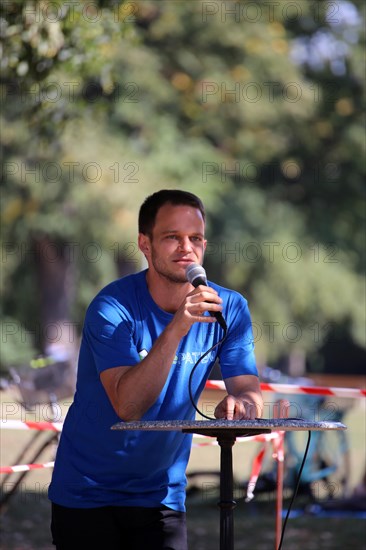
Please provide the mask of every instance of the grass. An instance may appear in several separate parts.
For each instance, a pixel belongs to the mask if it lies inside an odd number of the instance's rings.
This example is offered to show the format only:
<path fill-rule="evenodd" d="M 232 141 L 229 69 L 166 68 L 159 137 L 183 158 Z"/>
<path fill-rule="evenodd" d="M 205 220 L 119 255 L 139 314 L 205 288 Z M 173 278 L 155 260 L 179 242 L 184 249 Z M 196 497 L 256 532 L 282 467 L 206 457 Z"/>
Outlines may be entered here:
<path fill-rule="evenodd" d="M 50 541 L 49 527 L 50 519 L 49 501 L 44 493 L 21 492 L 17 494 L 11 501 L 7 510 L 2 517 L 0 549 L 5 550 L 55 550 Z M 321 518 L 306 515 L 298 518 L 290 519 L 285 536 L 283 550 L 365 550 L 366 530 L 365 522 L 360 519 Z M 234 510 L 235 526 L 235 550 L 274 550 L 275 534 L 274 502 L 245 503 L 242 499 Z M 187 497 L 187 519 L 189 543 L 190 550 L 214 550 L 219 548 L 219 511 L 216 504 L 217 498 L 204 499 L 202 494 L 197 493 Z"/>
<path fill-rule="evenodd" d="M 283 550 L 297 550 L 301 549 L 312 550 L 365 550 L 366 531 L 365 522 L 360 519 L 324 519 L 311 516 L 303 516 L 298 518 L 289 520 L 285 534 Z M 241 500 L 235 509 L 234 516 L 235 550 L 275 550 L 275 503 L 252 503 L 248 504 Z M 188 527 L 190 550 L 215 550 L 219 548 L 219 512 L 214 501 L 203 503 L 201 498 L 188 499 L 187 507 Z"/>

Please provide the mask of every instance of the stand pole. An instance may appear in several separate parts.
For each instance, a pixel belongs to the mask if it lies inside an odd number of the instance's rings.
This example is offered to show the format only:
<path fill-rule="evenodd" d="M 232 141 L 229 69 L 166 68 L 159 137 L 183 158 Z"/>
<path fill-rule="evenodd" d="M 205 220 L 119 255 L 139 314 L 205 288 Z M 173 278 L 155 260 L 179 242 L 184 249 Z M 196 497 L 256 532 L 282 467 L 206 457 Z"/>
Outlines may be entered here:
<path fill-rule="evenodd" d="M 284 469 L 284 432 L 279 432 L 279 440 L 277 446 L 277 454 L 276 458 L 277 462 L 277 480 L 276 503 L 276 518 L 275 541 L 275 550 L 277 550 L 279 546 L 281 537 L 282 527 L 283 496 Z"/>
<path fill-rule="evenodd" d="M 232 448 L 237 437 L 228 433 L 224 435 L 219 435 L 217 439 L 221 448 L 220 465 L 220 500 L 218 504 L 220 509 L 220 550 L 234 550 L 234 528 L 233 513 L 236 503 L 233 498 L 233 478 L 232 455 Z"/>

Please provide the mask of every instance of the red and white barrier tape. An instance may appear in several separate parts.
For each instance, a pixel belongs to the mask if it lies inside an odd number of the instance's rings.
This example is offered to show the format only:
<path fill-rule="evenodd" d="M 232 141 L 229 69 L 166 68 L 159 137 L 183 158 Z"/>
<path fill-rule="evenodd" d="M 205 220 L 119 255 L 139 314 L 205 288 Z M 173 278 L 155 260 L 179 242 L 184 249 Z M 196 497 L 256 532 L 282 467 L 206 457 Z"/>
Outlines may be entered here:
<path fill-rule="evenodd" d="M 275 384 L 261 383 L 260 385 L 262 391 L 279 393 L 294 394 L 304 394 L 317 396 L 322 395 L 328 396 L 347 397 L 355 398 L 366 397 L 366 389 L 333 387 L 315 386 L 303 386 L 291 384 Z M 205 385 L 205 389 L 214 389 L 225 390 L 225 385 L 223 381 L 208 380 Z"/>
<path fill-rule="evenodd" d="M 44 468 L 52 468 L 55 462 L 49 462 L 44 464 L 34 464 L 0 467 L 0 474 L 11 473 L 15 473 Z M 262 434 L 246 437 L 239 437 L 237 441 L 255 441 L 264 442 L 271 441 L 279 437 L 279 432 L 273 432 L 268 434 Z M 12 421 L 12 429 L 39 429 L 36 423 L 24 423 L 20 421 Z M 208 441 L 206 436 L 194 433 L 193 438 L 203 438 L 207 441 L 201 443 L 193 444 L 193 447 L 200 447 L 212 445 L 217 445 L 217 441 L 210 438 Z M 44 421 L 42 429 L 55 429 L 46 426 L 52 426 L 54 423 L 45 423 Z M 24 424 L 32 424 L 29 426 L 24 426 Z"/>
<path fill-rule="evenodd" d="M 1 420 L 0 427 L 1 425 L 1 429 L 14 429 L 23 430 L 34 429 L 40 431 L 50 430 L 53 431 L 61 432 L 63 424 L 62 422 L 37 422 L 14 420 Z"/>
<path fill-rule="evenodd" d="M 54 462 L 49 462 L 42 464 L 38 464 L 18 465 L 12 466 L 0 467 L 0 474 L 16 473 L 33 470 L 38 469 L 48 468 L 52 468 L 54 466 Z"/>
<path fill-rule="evenodd" d="M 254 491 L 261 469 L 263 461 L 265 455 L 266 447 L 262 445 L 262 447 L 258 454 L 254 458 L 252 466 L 252 469 L 250 477 L 247 488 L 246 502 L 250 502 L 254 497 Z"/>
<path fill-rule="evenodd" d="M 273 432 L 254 435 L 252 436 L 248 436 L 238 437 L 237 436 L 236 441 L 252 441 L 263 442 L 272 441 L 273 439 L 277 439 L 278 437 L 279 432 L 273 431 Z M 218 442 L 209 436 L 200 434 L 193 434 L 193 439 L 199 438 L 208 439 L 215 441 L 216 443 Z"/>
<path fill-rule="evenodd" d="M 262 442 L 266 442 L 276 440 L 279 436 L 280 432 L 270 432 L 272 433 L 260 434 L 252 436 L 242 437 L 238 437 L 235 441 L 247 442 L 251 441 Z M 204 435 L 198 434 L 193 434 L 193 439 L 202 438 L 206 439 L 206 441 L 201 443 L 193 443 L 193 447 L 200 447 L 212 445 L 218 445 L 217 440 Z"/>
<path fill-rule="evenodd" d="M 252 465 L 252 469 L 247 487 L 246 502 L 250 502 L 254 497 L 254 490 L 256 486 L 257 481 L 259 477 L 267 447 L 266 442 L 264 442 L 259 452 L 254 458 Z M 272 438 L 272 445 L 273 449 L 272 456 L 278 463 L 283 463 L 285 458 L 284 453 L 284 443 L 285 431 L 280 431 L 278 432 L 274 432 L 277 438 Z"/>
<path fill-rule="evenodd" d="M 49 430 L 61 432 L 62 428 L 62 423 L 60 422 L 55 423 L 45 422 L 25 422 L 18 420 L 10 420 L 1 423 L 2 429 L 21 429 L 25 430 L 32 429 L 44 431 Z M 254 436 L 242 437 L 237 438 L 238 441 L 260 441 L 258 442 L 270 441 L 278 437 L 278 432 L 272 432 L 267 434 L 259 434 Z M 217 443 L 216 440 L 211 439 L 204 443 L 198 444 L 195 446 L 204 446 Z M 204 435 L 198 434 L 193 434 L 193 438 L 202 438 L 206 439 L 209 437 Z"/>

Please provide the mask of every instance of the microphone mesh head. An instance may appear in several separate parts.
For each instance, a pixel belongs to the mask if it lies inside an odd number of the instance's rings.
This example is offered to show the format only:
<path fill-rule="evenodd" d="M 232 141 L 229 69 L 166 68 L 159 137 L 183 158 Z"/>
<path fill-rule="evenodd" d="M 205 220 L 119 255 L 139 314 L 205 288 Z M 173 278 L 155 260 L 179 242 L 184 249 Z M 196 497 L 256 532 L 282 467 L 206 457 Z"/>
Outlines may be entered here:
<path fill-rule="evenodd" d="M 202 278 L 207 284 L 207 278 L 205 270 L 201 265 L 194 263 L 192 263 L 187 267 L 186 272 L 186 276 L 188 281 L 192 284 L 195 279 L 199 277 L 200 278 Z"/>

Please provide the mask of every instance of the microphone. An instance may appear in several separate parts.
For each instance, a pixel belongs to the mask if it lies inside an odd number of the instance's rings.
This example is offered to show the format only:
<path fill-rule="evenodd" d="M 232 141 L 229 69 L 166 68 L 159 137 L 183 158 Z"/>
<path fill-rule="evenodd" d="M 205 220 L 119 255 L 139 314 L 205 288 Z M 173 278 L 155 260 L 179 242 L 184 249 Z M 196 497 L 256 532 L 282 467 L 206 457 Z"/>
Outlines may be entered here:
<path fill-rule="evenodd" d="M 207 286 L 207 278 L 205 269 L 201 265 L 194 263 L 189 264 L 186 270 L 186 276 L 188 281 L 196 288 L 200 285 Z M 209 311 L 209 314 L 217 319 L 218 322 L 225 332 L 227 331 L 227 326 L 221 312 L 213 311 Z"/>

